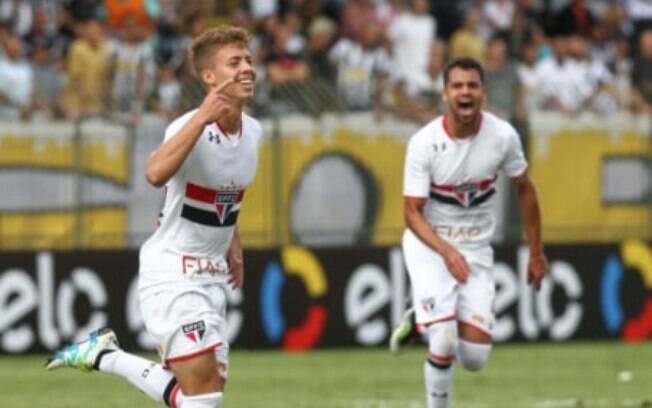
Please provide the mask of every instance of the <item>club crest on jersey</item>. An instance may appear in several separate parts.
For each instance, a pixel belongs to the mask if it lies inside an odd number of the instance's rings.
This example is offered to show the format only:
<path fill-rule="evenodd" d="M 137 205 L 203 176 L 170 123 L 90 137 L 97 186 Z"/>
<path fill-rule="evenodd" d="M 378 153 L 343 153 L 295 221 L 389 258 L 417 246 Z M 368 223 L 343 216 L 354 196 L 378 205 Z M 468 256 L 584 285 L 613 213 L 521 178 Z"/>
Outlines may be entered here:
<path fill-rule="evenodd" d="M 217 194 L 215 206 L 218 217 L 221 223 L 224 224 L 228 216 L 233 208 L 239 201 L 240 191 L 218 191 Z"/>
<path fill-rule="evenodd" d="M 202 339 L 205 332 L 205 322 L 202 320 L 188 324 L 182 326 L 182 330 L 185 336 L 194 343 L 196 343 Z"/>

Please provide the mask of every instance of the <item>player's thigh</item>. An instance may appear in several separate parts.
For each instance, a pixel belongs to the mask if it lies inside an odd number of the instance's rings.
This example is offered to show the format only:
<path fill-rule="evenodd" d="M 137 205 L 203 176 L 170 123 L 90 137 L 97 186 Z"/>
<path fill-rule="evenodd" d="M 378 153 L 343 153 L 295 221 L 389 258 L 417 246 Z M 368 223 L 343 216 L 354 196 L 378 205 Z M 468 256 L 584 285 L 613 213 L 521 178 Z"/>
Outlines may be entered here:
<path fill-rule="evenodd" d="M 413 304 L 416 314 L 416 322 L 422 328 L 436 322 L 452 319 L 455 315 L 455 307 L 457 300 L 457 283 L 447 269 L 442 257 L 416 237 L 411 231 L 407 230 L 403 238 L 403 250 L 411 285 Z"/>
<path fill-rule="evenodd" d="M 204 285 L 192 288 L 166 288 L 141 299 L 141 310 L 145 324 L 149 332 L 157 339 L 159 352 L 164 364 L 180 374 L 178 379 L 184 393 L 189 392 L 184 385 L 194 383 L 198 387 L 208 386 L 209 391 L 215 390 L 215 384 L 220 384 L 219 391 L 227 376 L 229 346 L 226 340 L 226 295 L 221 285 Z M 196 386 L 187 385 L 191 390 Z"/>
<path fill-rule="evenodd" d="M 456 313 L 458 322 L 458 332 L 461 338 L 471 341 L 485 343 L 491 341 L 493 327 L 495 319 L 494 312 L 495 290 L 495 285 L 491 266 L 472 262 L 469 265 L 471 269 L 471 273 L 465 285 L 461 285 Z"/>

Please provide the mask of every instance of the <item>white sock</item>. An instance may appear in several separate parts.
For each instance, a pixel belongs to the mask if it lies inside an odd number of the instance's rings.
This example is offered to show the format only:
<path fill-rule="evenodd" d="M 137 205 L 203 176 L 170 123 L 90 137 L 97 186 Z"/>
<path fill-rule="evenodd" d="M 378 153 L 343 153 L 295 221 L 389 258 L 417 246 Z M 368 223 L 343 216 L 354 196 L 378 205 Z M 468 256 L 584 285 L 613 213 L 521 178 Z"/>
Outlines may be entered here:
<path fill-rule="evenodd" d="M 424 376 L 427 395 L 427 408 L 449 408 L 452 397 L 453 370 L 451 365 L 446 368 L 435 367 L 428 359 L 424 364 Z"/>
<path fill-rule="evenodd" d="M 204 394 L 191 396 L 181 395 L 177 399 L 176 404 L 176 408 L 218 408 L 222 405 L 223 397 L 223 392 L 213 392 L 215 393 Z"/>
<path fill-rule="evenodd" d="M 133 385 L 159 403 L 167 403 L 164 399 L 164 394 L 169 394 L 176 383 L 173 373 L 162 366 L 162 365 L 121 350 L 117 350 L 103 355 L 100 360 L 98 369 L 102 372 L 108 373 L 120 376 L 126 379 Z"/>

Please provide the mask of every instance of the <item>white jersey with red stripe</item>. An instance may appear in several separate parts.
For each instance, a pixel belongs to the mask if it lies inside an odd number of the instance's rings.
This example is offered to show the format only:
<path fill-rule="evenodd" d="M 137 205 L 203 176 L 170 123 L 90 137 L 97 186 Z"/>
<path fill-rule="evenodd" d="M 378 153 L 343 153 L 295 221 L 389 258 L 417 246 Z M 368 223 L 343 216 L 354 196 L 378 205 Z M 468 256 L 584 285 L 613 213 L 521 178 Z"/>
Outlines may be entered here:
<path fill-rule="evenodd" d="M 413 135 L 408 144 L 405 164 L 404 181 L 404 196 L 428 198 L 424 211 L 425 217 L 439 236 L 461 249 L 472 249 L 488 246 L 495 228 L 495 224 L 492 208 L 498 174 L 501 170 L 509 177 L 519 176 L 526 170 L 527 165 L 518 133 L 509 123 L 488 112 L 482 112 L 482 117 L 477 133 L 469 138 L 457 139 L 450 137 L 447 128 L 448 115 L 444 115 L 435 119 Z"/>
<path fill-rule="evenodd" d="M 190 282 L 200 284 L 212 282 L 225 283 L 228 279 L 228 269 L 226 253 L 230 245 L 246 188 L 251 184 L 256 173 L 258 150 L 262 135 L 261 124 L 251 117 L 243 113 L 239 134 L 229 135 L 217 124 L 207 125 L 180 169 L 166 184 L 164 205 L 159 216 L 159 225 L 155 232 L 143 245 L 140 252 L 140 288 L 143 289 L 164 283 Z M 174 136 L 198 110 L 193 110 L 173 121 L 166 129 L 165 141 Z"/>

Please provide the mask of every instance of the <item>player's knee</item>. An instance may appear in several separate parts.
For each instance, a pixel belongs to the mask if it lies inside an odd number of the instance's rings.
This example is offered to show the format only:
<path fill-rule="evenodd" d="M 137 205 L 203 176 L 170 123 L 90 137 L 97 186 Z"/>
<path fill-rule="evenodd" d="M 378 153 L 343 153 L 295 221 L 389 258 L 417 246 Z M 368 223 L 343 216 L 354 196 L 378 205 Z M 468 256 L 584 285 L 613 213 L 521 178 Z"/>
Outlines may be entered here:
<path fill-rule="evenodd" d="M 429 360 L 439 364 L 449 364 L 452 362 L 454 355 L 456 332 L 454 321 L 449 321 L 447 322 L 442 322 L 431 325 L 427 330 L 429 349 Z"/>
<path fill-rule="evenodd" d="M 188 396 L 184 395 L 181 399 L 180 403 L 178 404 L 178 408 L 217 408 L 221 407 L 223 399 L 223 392 L 214 392 L 210 393 Z"/>
<path fill-rule="evenodd" d="M 210 376 L 206 375 L 201 376 L 196 374 L 189 382 L 188 380 L 180 382 L 182 392 L 186 395 L 190 396 L 195 395 L 209 394 L 217 392 L 222 392 L 224 387 L 224 379 L 214 373 Z"/>
<path fill-rule="evenodd" d="M 492 346 L 491 344 L 486 344 L 470 342 L 460 339 L 458 345 L 458 358 L 461 365 L 466 369 L 470 371 L 478 371 L 482 369 L 488 360 L 491 352 Z"/>

